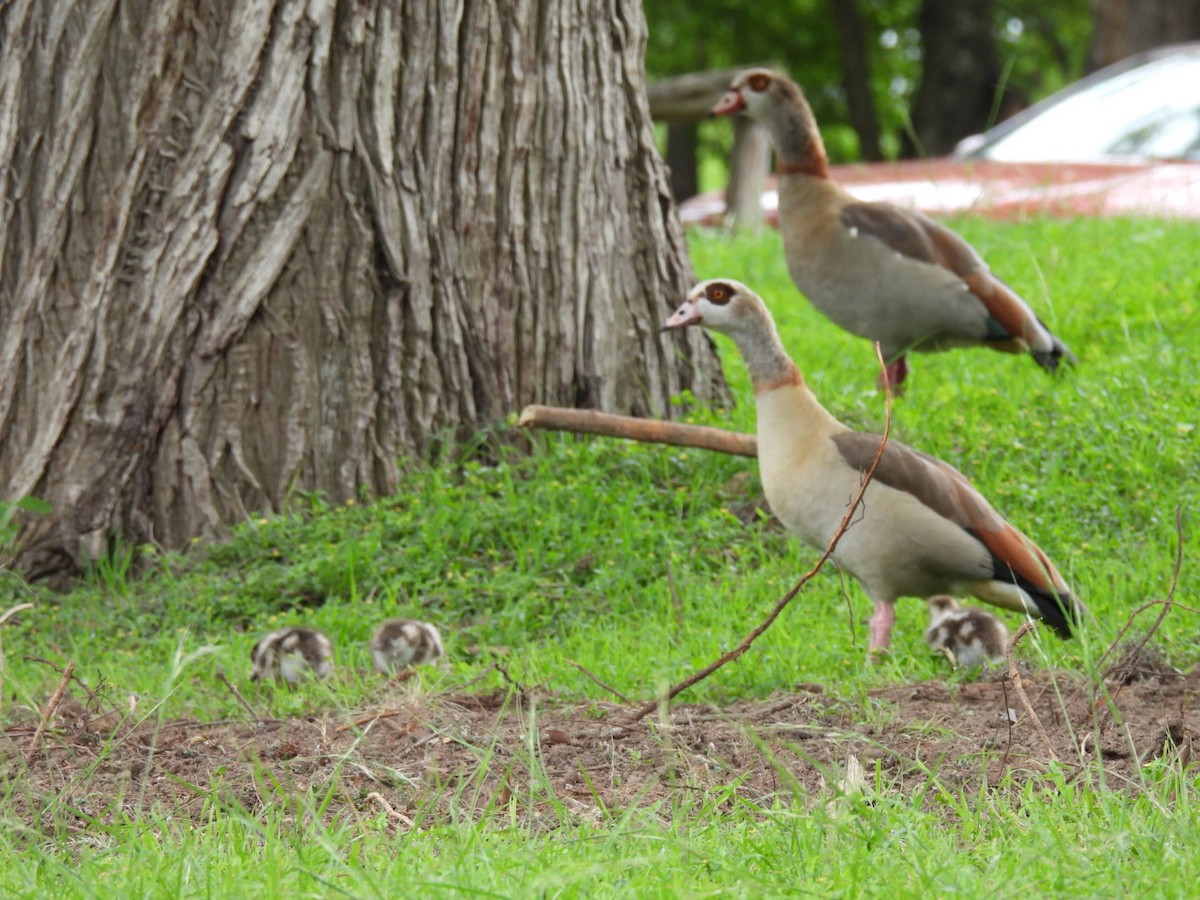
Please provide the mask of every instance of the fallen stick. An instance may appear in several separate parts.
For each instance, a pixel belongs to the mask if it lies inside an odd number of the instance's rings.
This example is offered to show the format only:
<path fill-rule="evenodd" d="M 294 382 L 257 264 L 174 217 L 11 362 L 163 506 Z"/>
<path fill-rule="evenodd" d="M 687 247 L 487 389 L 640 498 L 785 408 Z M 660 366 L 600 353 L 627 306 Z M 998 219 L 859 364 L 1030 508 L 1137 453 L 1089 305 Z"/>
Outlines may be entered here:
<path fill-rule="evenodd" d="M 754 458 L 757 454 L 757 442 L 755 436 L 713 427 L 682 424 L 595 411 L 536 405 L 529 405 L 522 410 L 517 423 L 518 427 L 582 433 L 710 450 Z"/>

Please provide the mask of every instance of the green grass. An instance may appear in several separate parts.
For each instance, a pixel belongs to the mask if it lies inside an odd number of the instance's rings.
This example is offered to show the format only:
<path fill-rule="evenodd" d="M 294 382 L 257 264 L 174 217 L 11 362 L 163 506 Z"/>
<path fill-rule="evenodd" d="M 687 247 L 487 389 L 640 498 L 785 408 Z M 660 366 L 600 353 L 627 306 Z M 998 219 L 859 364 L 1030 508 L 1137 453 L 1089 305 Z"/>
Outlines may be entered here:
<path fill-rule="evenodd" d="M 1196 851 L 1197 798 L 1194 786 L 1167 769 L 1151 774 L 1146 790 L 1133 796 L 1054 776 L 1020 788 L 1001 783 L 993 793 L 960 798 L 932 783 L 928 790 L 945 814 L 929 813 L 930 796 L 906 796 L 879 785 L 865 798 L 834 807 L 787 794 L 765 808 L 734 802 L 683 804 L 672 808 L 642 809 L 594 823 L 579 823 L 562 811 L 537 827 L 500 814 L 481 823 L 437 826 L 393 833 L 384 815 L 363 824 L 315 819 L 300 825 L 278 808 L 259 816 L 213 801 L 199 825 L 163 817 L 94 827 L 86 836 L 4 833 L 0 845 L 10 862 L 0 869 L 0 890 L 7 897 L 382 897 L 426 895 L 611 897 L 644 896 L 931 896 L 1192 896 L 1200 868 Z M 322 796 L 301 796 L 296 806 L 320 811 Z M 958 827 L 941 825 L 950 816 Z"/>
<path fill-rule="evenodd" d="M 514 678 L 579 698 L 607 696 L 567 661 L 571 659 L 631 696 L 648 697 L 733 645 L 816 558 L 815 552 L 733 514 L 760 492 L 750 461 L 699 452 L 542 433 L 531 456 L 493 445 L 458 465 L 414 467 L 401 493 L 378 503 L 334 506 L 306 497 L 285 515 L 253 518 L 220 545 L 199 545 L 180 555 L 131 546 L 100 562 L 73 593 L 56 597 L 0 576 L 0 609 L 31 599 L 37 607 L 4 629 L 2 723 L 29 721 L 58 682 L 58 673 L 29 657 L 76 662 L 79 676 L 115 704 L 136 694 L 138 717 L 222 719 L 241 712 L 215 673 L 226 672 L 259 707 L 279 716 L 368 704 L 376 687 L 363 642 L 382 617 L 413 614 L 441 625 L 452 663 L 420 675 L 428 689 L 468 681 L 500 661 Z M 211 794 L 211 819 L 195 826 L 163 814 L 98 822 L 84 833 L 28 828 L 0 812 L 0 896 L 385 896 L 420 891 L 487 896 L 600 896 L 968 894 L 1190 895 L 1200 872 L 1197 783 L 1164 766 L 1135 791 L 1044 779 L 965 797 L 930 780 L 925 796 L 901 796 L 878 783 L 874 804 L 835 814 L 814 798 L 785 792 L 765 807 L 714 796 L 675 808 L 635 809 L 583 824 L 561 808 L 554 828 L 503 815 L 393 834 L 382 814 L 372 830 L 323 814 L 325 795 L 300 796 L 292 809 L 254 815 Z M 893 436 L 955 464 L 1052 556 L 1095 615 L 1096 623 L 1076 642 L 1039 639 L 1039 663 L 1088 672 L 1135 608 L 1167 593 L 1176 554 L 1175 508 L 1183 507 L 1187 541 L 1196 516 L 1200 274 L 1194 259 L 1195 223 L 1032 220 L 1011 225 L 965 219 L 955 224 L 1083 360 L 1067 378 L 1049 378 L 1029 360 L 981 351 L 914 357 L 908 393 L 895 404 Z M 877 668 L 865 663 L 864 637 L 869 605 L 856 585 L 827 569 L 743 659 L 690 691 L 684 699 L 729 702 L 816 681 L 853 702 L 872 686 L 944 676 L 921 642 L 925 611 L 916 600 L 900 604 L 892 662 Z M 885 419 L 871 347 L 822 320 L 794 290 L 782 265 L 778 237 L 690 236 L 697 276 L 742 279 L 768 299 L 789 348 L 824 404 L 850 425 L 878 431 Z M 299 622 L 324 629 L 338 645 L 338 677 L 296 692 L 251 691 L 246 683 L 249 647 L 265 630 Z M 693 421 L 752 431 L 753 409 L 745 373 L 730 344 L 717 338 L 738 403 L 729 411 L 691 410 Z M 1156 638 L 1171 661 L 1190 666 L 1200 654 L 1196 617 L 1181 612 L 1169 617 Z M 1200 576 L 1188 558 L 1175 597 L 1196 606 Z M 20 793 L 19 780 L 4 776 L 0 791 Z M 504 686 L 492 671 L 479 689 Z"/>

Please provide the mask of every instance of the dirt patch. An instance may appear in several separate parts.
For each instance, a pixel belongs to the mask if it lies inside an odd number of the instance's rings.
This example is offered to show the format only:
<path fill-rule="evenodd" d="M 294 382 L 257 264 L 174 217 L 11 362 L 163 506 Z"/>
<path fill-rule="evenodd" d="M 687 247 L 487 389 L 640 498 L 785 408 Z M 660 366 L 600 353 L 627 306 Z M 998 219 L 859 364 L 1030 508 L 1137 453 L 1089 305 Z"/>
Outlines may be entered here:
<path fill-rule="evenodd" d="M 39 829 L 85 830 L 95 823 L 154 810 L 199 820 L 211 814 L 212 797 L 254 816 L 271 804 L 301 810 L 297 796 L 331 797 L 329 818 L 389 816 L 398 828 L 464 815 L 481 816 L 514 802 L 530 813 L 527 821 L 557 823 L 563 814 L 596 821 L 626 806 L 718 797 L 719 789 L 753 802 L 768 802 L 780 793 L 823 796 L 842 778 L 850 755 L 859 759 L 871 780 L 878 769 L 888 789 L 906 794 L 927 787 L 932 773 L 945 788 L 973 792 L 1012 774 L 1018 781 L 1041 776 L 1056 758 L 1070 775 L 1101 766 L 1111 786 L 1138 784 L 1138 769 L 1168 752 L 1172 764 L 1190 764 L 1192 737 L 1200 732 L 1200 669 L 1184 676 L 1167 670 L 1131 680 L 1127 669 L 1106 688 L 1112 700 L 1067 675 L 1042 672 L 1022 678 L 1033 714 L 1025 709 L 1008 679 L 956 684 L 934 682 L 890 687 L 873 692 L 867 716 L 861 704 L 837 701 L 815 684 L 790 695 L 721 708 L 681 703 L 670 714 L 623 727 L 629 709 L 601 702 L 573 703 L 551 696 L 479 694 L 421 695 L 401 685 L 382 692 L 375 707 L 352 714 L 340 711 L 285 720 L 204 723 L 184 720 L 126 730 L 110 716 L 90 715 L 78 702 L 66 702 L 35 751 L 35 723 L 8 726 L 0 740 L 0 781 L 13 801 L 9 814 Z"/>

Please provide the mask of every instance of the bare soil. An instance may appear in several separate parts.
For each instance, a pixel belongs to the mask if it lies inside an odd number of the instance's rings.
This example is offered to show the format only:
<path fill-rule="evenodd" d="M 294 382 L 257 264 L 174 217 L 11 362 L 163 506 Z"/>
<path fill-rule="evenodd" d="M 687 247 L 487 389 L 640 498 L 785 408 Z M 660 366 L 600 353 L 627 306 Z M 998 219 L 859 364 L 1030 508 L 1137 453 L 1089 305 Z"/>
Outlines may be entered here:
<path fill-rule="evenodd" d="M 403 684 L 389 685 L 371 709 L 325 711 L 285 720 L 205 722 L 182 720 L 128 729 L 114 714 L 96 715 L 68 696 L 35 748 L 36 721 L 10 725 L 0 737 L 0 781 L 12 803 L 8 813 L 39 829 L 87 830 L 97 824 L 153 812 L 198 820 L 212 814 L 212 797 L 253 816 L 275 803 L 296 810 L 297 795 L 331 796 L 325 815 L 340 820 L 387 816 L 398 829 L 519 805 L 531 823 L 558 824 L 564 815 L 599 822 L 609 813 L 632 805 L 663 804 L 664 811 L 728 788 L 750 802 L 769 802 L 778 795 L 826 798 L 843 777 L 852 755 L 862 764 L 872 785 L 877 768 L 887 789 L 907 795 L 928 786 L 932 774 L 944 788 L 970 795 L 1011 775 L 1010 785 L 1043 776 L 1056 759 L 1070 778 L 1102 768 L 1109 786 L 1137 790 L 1139 769 L 1166 753 L 1171 764 L 1189 765 L 1193 735 L 1200 733 L 1200 668 L 1184 675 L 1165 667 L 1125 664 L 1099 688 L 1062 673 L 1038 672 L 1021 677 L 1032 714 L 1007 676 L 970 683 L 933 682 L 892 686 L 872 692 L 865 722 L 861 702 L 842 702 L 818 685 L 799 685 L 793 694 L 720 708 L 684 703 L 628 726 L 629 707 L 525 693 L 429 695 Z"/>

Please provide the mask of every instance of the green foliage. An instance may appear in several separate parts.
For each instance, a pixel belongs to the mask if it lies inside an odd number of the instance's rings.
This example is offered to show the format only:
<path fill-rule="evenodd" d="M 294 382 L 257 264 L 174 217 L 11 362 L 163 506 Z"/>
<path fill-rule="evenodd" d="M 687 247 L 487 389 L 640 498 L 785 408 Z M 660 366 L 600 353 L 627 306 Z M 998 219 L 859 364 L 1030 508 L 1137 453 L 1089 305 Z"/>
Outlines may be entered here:
<path fill-rule="evenodd" d="M 1091 12 L 1087 0 L 1070 0 L 1049 4 L 1035 0 L 1000 0 L 995 6 L 995 27 L 1001 59 L 1011 68 L 1010 84 L 1032 101 L 1036 101 L 1065 86 L 1084 74 L 1087 50 L 1092 30 Z"/>
<path fill-rule="evenodd" d="M 48 515 L 52 510 L 52 506 L 39 498 L 29 496 L 10 502 L 0 500 L 0 575 L 9 576 L 13 574 L 6 569 L 20 529 L 20 516 L 22 512 L 34 515 Z"/>
<path fill-rule="evenodd" d="M 851 127 L 843 81 L 844 65 L 841 48 L 827 0 L 788 0 L 784 2 L 748 4 L 734 0 L 652 0 L 644 5 L 649 29 L 646 57 L 647 75 L 652 79 L 711 69 L 762 64 L 783 68 L 806 89 L 833 163 L 860 159 L 857 135 Z M 1087 0 L 1050 4 L 1008 0 L 995 4 L 993 14 L 998 53 L 1006 73 L 1006 84 L 998 87 L 1035 102 L 1081 76 L 1091 23 Z M 908 106 L 921 78 L 921 37 L 918 22 L 920 0 L 857 0 L 866 33 L 865 49 L 885 154 L 895 156 L 908 121 Z M 700 173 L 703 190 L 722 186 L 732 135 L 727 123 L 718 121 L 700 123 Z"/>
<path fill-rule="evenodd" d="M 19 525 L 17 518 L 19 512 L 24 511 L 38 515 L 45 515 L 51 513 L 53 506 L 35 497 L 25 497 L 12 502 L 0 501 L 0 549 L 8 547 L 17 535 Z"/>

